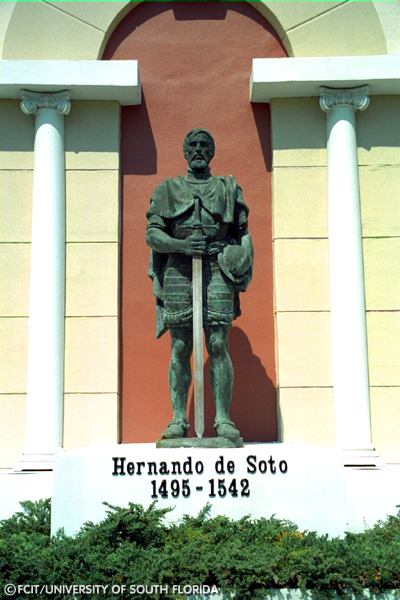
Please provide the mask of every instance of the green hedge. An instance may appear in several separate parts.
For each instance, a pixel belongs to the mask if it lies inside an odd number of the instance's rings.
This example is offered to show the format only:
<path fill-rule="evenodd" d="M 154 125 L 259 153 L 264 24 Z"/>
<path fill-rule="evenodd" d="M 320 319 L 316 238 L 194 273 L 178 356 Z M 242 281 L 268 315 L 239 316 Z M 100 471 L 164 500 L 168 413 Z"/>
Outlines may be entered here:
<path fill-rule="evenodd" d="M 318 535 L 313 532 L 302 532 L 292 523 L 274 518 L 253 520 L 248 517 L 235 521 L 223 516 L 210 518 L 208 505 L 197 517 L 187 517 L 175 524 L 164 523 L 166 511 L 153 505 L 147 509 L 131 503 L 127 509 L 107 505 L 107 517 L 100 524 L 87 523 L 74 538 L 60 533 L 50 538 L 50 500 L 21 503 L 23 511 L 0 523 L 0 591 L 7 582 L 17 584 L 135 584 L 196 585 L 200 584 L 215 585 L 223 592 L 234 592 L 236 598 L 253 600 L 263 597 L 267 588 L 290 588 L 313 589 L 316 597 L 328 599 L 335 590 L 345 597 L 350 593 L 361 594 L 364 587 L 374 592 L 400 588 L 400 518 L 393 516 L 362 533 L 348 534 L 342 539 Z M 148 594 L 148 599 L 173 598 L 168 594 Z M 140 597 L 128 594 L 115 599 Z M 107 600 L 115 598 L 109 594 Z M 54 595 L 54 599 L 64 598 Z"/>

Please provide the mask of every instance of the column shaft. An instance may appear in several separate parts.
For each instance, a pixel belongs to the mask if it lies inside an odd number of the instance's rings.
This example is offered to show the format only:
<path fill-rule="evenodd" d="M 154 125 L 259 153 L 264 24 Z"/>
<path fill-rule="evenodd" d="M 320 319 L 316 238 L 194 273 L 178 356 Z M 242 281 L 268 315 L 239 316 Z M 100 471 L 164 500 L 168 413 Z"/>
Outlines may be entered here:
<path fill-rule="evenodd" d="M 344 450 L 359 451 L 372 450 L 371 435 L 369 385 L 365 296 L 360 200 L 355 117 L 355 110 L 367 108 L 368 102 L 367 90 L 324 90 L 321 96 L 321 106 L 327 113 L 328 210 L 332 351 L 333 380 L 337 446 Z"/>
<path fill-rule="evenodd" d="M 26 114 L 35 114 L 34 173 L 33 186 L 29 322 L 27 404 L 27 424 L 26 445 L 22 462 L 31 464 L 31 468 L 47 468 L 52 456 L 62 445 L 64 377 L 65 283 L 65 163 L 64 140 L 64 116 L 69 110 L 69 101 L 62 103 L 58 95 L 33 98 L 31 94 L 28 101 L 22 103 L 22 108 Z"/>

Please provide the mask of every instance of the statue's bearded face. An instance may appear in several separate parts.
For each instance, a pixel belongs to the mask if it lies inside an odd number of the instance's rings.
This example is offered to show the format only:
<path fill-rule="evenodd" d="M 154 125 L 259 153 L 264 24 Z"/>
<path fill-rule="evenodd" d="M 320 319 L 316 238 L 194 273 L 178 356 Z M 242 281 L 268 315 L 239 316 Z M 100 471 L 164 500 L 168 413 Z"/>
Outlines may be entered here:
<path fill-rule="evenodd" d="M 208 166 L 213 156 L 213 147 L 210 138 L 204 133 L 198 133 L 187 144 L 185 156 L 188 162 L 190 169 L 194 171 L 204 171 Z"/>

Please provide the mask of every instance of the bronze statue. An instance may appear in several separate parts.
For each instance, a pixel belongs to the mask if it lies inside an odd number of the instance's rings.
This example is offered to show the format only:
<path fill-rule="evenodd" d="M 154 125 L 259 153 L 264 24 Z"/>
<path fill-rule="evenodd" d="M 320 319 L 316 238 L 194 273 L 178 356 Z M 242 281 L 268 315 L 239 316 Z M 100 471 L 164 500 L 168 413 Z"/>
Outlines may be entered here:
<path fill-rule="evenodd" d="M 153 251 L 149 274 L 153 281 L 153 290 L 156 297 L 157 322 L 157 338 L 169 329 L 171 337 L 171 357 L 169 371 L 169 381 L 173 418 L 161 436 L 166 439 L 185 437 L 189 426 L 186 414 L 187 397 L 191 379 L 190 359 L 193 349 L 192 327 L 194 327 L 193 309 L 200 305 L 200 322 L 204 328 L 206 344 L 211 364 L 211 380 L 216 410 L 214 427 L 219 437 L 237 441 L 241 435 L 229 415 L 233 382 L 233 370 L 229 352 L 228 336 L 232 320 L 240 315 L 239 292 L 245 291 L 252 275 L 253 250 L 248 227 L 248 210 L 242 197 L 242 191 L 232 176 L 212 176 L 208 166 L 215 153 L 214 138 L 205 129 L 192 129 L 185 138 L 183 148 L 188 165 L 188 174 L 163 181 L 153 193 L 147 216 L 146 241 Z M 195 287 L 194 278 L 200 276 L 200 298 L 192 299 L 192 276 L 193 280 L 193 296 Z M 196 261 L 200 263 L 200 275 L 195 275 Z"/>

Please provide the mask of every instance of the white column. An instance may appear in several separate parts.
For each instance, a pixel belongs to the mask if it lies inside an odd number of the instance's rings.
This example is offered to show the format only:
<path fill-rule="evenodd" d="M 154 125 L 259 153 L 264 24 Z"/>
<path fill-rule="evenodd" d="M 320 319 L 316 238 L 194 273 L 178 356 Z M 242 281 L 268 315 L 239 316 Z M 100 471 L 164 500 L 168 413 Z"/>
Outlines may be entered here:
<path fill-rule="evenodd" d="M 26 447 L 18 468 L 25 469 L 44 469 L 51 468 L 53 456 L 62 446 L 64 375 L 65 270 L 65 177 L 64 116 L 70 112 L 70 100 L 67 91 L 52 93 L 37 93 L 22 91 L 21 109 L 26 114 L 35 116 L 34 169 L 33 184 L 29 322 Z"/>
<path fill-rule="evenodd" d="M 321 88 L 320 106 L 327 114 L 328 219 L 332 348 L 333 382 L 337 446 L 346 452 L 348 463 L 360 464 L 368 462 L 372 454 L 367 339 L 363 256 L 355 114 L 356 110 L 364 110 L 369 106 L 368 86 L 353 89 L 339 89 Z"/>

